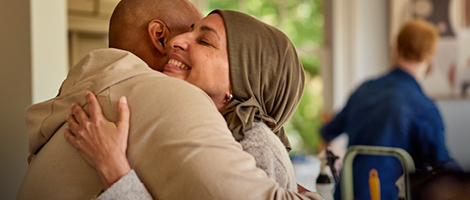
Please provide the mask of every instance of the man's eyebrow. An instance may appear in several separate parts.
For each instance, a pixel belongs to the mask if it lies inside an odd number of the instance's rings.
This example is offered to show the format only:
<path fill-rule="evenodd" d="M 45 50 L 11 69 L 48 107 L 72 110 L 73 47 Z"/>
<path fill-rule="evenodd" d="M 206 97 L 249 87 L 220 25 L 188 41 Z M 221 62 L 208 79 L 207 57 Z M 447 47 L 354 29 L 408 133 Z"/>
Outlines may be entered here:
<path fill-rule="evenodd" d="M 220 39 L 219 35 L 217 33 L 213 28 L 207 26 L 203 26 L 199 29 L 202 31 L 207 31 L 214 32 L 219 39 Z"/>

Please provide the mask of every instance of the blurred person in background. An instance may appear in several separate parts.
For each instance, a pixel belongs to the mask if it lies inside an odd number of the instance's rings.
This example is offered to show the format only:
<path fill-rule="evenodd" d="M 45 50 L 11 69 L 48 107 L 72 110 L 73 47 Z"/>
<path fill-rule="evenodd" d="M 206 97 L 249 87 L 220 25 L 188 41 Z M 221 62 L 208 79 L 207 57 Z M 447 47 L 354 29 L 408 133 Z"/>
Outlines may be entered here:
<path fill-rule="evenodd" d="M 402 27 L 397 38 L 396 52 L 397 56 L 394 69 L 389 73 L 376 79 L 367 81 L 360 86 L 350 97 L 346 105 L 338 115 L 329 123 L 322 127 L 321 133 L 326 142 L 330 142 L 340 134 L 345 133 L 350 137 L 348 146 L 359 145 L 366 145 L 402 148 L 410 153 L 418 170 L 440 169 L 460 171 L 460 168 L 450 156 L 445 144 L 444 127 L 439 111 L 433 101 L 423 93 L 419 83 L 423 80 L 429 71 L 435 55 L 439 36 L 437 29 L 430 23 L 420 20 L 415 20 L 407 23 Z M 390 156 L 386 157 L 359 155 L 355 159 L 353 164 L 354 192 L 355 199 L 371 199 L 369 189 L 369 171 L 373 168 L 377 169 L 380 180 L 381 199 L 398 199 L 398 189 L 394 184 L 403 173 L 402 167 L 398 159 Z M 335 199 L 341 199 L 340 188 L 335 189 Z"/>

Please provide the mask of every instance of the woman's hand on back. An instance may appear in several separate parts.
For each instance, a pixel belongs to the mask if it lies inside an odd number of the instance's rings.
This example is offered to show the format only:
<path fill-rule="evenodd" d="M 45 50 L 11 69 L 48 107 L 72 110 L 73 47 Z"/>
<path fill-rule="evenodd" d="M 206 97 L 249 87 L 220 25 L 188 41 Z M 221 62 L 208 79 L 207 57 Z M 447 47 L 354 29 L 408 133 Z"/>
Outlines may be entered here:
<path fill-rule="evenodd" d="M 127 145 L 128 141 L 130 113 L 126 97 L 120 97 L 118 104 L 118 120 L 116 123 L 108 121 L 104 116 L 100 105 L 95 95 L 91 92 L 87 92 L 86 98 L 89 108 L 90 118 L 87 114 L 78 104 L 72 104 L 72 115 L 67 115 L 67 121 L 69 125 L 69 129 L 65 129 L 64 136 L 69 143 L 80 152 L 87 162 L 97 169 L 105 188 L 108 188 L 131 170 L 126 155 Z"/>

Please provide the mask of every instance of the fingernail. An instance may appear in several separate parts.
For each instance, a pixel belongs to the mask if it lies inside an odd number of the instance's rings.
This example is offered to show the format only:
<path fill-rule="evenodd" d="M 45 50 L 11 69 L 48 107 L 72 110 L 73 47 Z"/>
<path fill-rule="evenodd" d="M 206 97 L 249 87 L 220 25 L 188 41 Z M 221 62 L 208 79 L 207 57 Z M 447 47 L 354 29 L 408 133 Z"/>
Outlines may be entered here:
<path fill-rule="evenodd" d="M 70 119 L 69 118 L 69 114 L 66 115 L 66 120 Z"/>
<path fill-rule="evenodd" d="M 86 93 L 87 96 L 91 94 L 90 93 L 92 92 L 88 91 Z"/>
<path fill-rule="evenodd" d="M 127 104 L 127 98 L 124 96 L 123 95 L 120 99 L 121 103 L 126 104 Z"/>
<path fill-rule="evenodd" d="M 73 108 L 75 104 L 76 103 L 72 103 L 71 106 L 71 108 Z"/>

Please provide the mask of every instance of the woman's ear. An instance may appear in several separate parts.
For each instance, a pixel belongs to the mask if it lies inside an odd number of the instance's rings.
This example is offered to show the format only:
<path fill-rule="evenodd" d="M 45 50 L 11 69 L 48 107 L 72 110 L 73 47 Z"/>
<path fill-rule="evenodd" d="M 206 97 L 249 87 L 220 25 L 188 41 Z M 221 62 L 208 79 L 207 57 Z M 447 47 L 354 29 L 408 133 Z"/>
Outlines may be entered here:
<path fill-rule="evenodd" d="M 170 33 L 167 27 L 162 21 L 155 19 L 148 23 L 148 32 L 152 43 L 155 49 L 156 48 L 163 56 L 167 56 L 167 51 L 165 47 L 166 45 L 166 39 L 169 38 L 170 34 L 168 33 Z"/>

